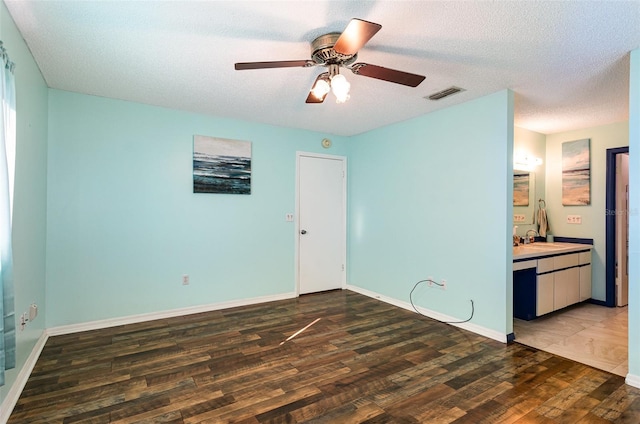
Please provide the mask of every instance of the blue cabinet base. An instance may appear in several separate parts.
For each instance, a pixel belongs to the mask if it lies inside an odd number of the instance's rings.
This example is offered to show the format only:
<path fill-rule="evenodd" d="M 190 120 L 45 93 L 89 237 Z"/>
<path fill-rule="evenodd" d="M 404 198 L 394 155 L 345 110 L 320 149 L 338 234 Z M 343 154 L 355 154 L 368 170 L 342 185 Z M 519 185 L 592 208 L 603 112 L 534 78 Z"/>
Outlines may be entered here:
<path fill-rule="evenodd" d="M 535 268 L 513 271 L 513 299 L 514 317 L 528 321 L 536 318 L 536 277 L 536 270 Z"/>

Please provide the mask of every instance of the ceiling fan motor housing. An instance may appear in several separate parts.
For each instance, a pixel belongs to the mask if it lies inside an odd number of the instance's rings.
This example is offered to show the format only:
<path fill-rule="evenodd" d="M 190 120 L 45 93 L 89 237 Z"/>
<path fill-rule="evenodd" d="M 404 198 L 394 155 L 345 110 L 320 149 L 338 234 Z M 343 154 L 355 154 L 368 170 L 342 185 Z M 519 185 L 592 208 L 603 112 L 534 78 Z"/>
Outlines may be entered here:
<path fill-rule="evenodd" d="M 344 66 L 349 65 L 357 60 L 357 53 L 349 55 L 339 53 L 334 50 L 334 45 L 342 33 L 337 32 L 334 32 L 322 35 L 313 40 L 311 44 L 311 57 L 317 64 L 324 65 L 336 64 L 340 66 Z"/>

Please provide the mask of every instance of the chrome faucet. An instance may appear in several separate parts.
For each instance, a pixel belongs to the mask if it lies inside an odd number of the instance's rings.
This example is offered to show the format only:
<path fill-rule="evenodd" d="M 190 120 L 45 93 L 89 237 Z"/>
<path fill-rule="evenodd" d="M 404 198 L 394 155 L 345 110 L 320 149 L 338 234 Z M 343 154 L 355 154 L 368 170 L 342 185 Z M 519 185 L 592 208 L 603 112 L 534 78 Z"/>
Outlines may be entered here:
<path fill-rule="evenodd" d="M 532 229 L 531 229 L 527 231 L 525 235 L 525 242 L 532 243 L 536 242 L 535 241 L 535 238 L 538 234 L 536 230 Z M 533 236 L 530 235 L 530 232 L 533 232 Z"/>

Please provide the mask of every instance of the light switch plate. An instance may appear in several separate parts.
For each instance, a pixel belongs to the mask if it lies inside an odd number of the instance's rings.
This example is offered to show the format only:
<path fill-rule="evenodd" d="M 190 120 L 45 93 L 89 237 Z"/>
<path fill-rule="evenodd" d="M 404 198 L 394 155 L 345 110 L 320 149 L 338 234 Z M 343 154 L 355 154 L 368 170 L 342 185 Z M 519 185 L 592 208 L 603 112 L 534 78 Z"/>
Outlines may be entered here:
<path fill-rule="evenodd" d="M 570 224 L 581 224 L 581 215 L 567 215 L 567 223 Z"/>

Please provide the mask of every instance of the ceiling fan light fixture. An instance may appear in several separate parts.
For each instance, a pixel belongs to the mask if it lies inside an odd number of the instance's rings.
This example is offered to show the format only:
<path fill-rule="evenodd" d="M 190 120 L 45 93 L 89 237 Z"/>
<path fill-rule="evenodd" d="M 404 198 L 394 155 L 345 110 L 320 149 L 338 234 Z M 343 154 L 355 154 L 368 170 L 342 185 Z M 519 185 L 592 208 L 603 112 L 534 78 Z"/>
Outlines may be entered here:
<path fill-rule="evenodd" d="M 424 76 L 365 63 L 355 63 L 357 59 L 359 50 L 381 29 L 381 25 L 360 19 L 353 18 L 342 33 L 338 32 L 331 32 L 316 37 L 311 43 L 311 60 L 295 60 L 256 62 L 240 62 L 235 64 L 235 70 L 322 66 L 327 68 L 327 72 L 324 72 L 317 76 L 306 98 L 305 103 L 310 104 L 322 104 L 330 90 L 334 92 L 337 103 L 343 103 L 349 100 L 350 83 L 339 73 L 340 67 L 351 70 L 354 74 L 416 88 L 425 78 Z"/>
<path fill-rule="evenodd" d="M 350 99 L 349 91 L 350 89 L 350 84 L 344 76 L 339 74 L 337 74 L 331 77 L 331 89 L 336 98 L 336 103 L 343 103 Z"/>
<path fill-rule="evenodd" d="M 331 89 L 330 85 L 328 81 L 322 78 L 321 78 L 316 81 L 316 83 L 311 91 L 314 96 L 319 100 L 324 98 L 328 93 Z"/>

